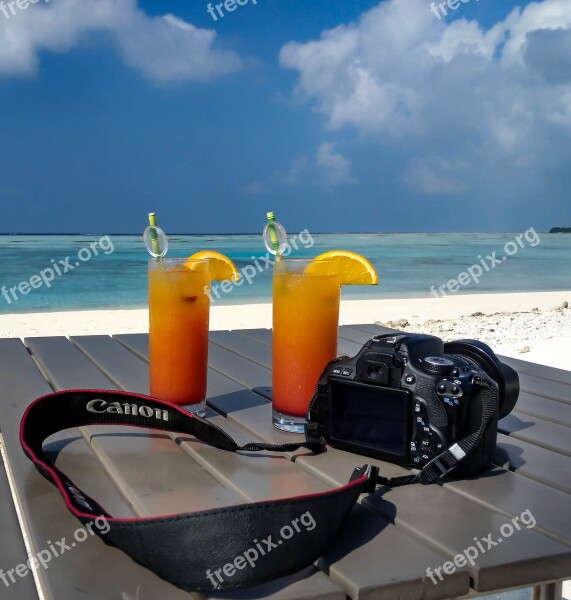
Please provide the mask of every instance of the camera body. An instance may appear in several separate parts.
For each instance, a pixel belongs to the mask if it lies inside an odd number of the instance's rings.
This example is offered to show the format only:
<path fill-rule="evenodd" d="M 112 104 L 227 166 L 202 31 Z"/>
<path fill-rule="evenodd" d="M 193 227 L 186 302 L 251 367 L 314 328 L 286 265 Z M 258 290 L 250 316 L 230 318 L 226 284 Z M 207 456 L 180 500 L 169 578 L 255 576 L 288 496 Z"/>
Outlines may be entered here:
<path fill-rule="evenodd" d="M 375 337 L 366 343 L 358 355 L 331 364 L 322 377 L 307 417 L 308 422 L 317 424 L 317 431 L 331 446 L 409 467 L 421 468 L 439 454 L 478 429 L 481 425 L 483 406 L 479 398 L 483 389 L 473 382 L 474 376 L 484 371 L 499 384 L 499 404 L 505 404 L 503 413 L 508 414 L 515 404 L 519 388 L 517 373 L 499 361 L 490 348 L 480 342 L 468 340 L 445 344 L 439 337 L 417 334 L 390 334 Z M 497 405 L 494 418 L 473 451 L 454 469 L 454 476 L 463 477 L 480 470 L 493 461 L 496 445 L 498 416 L 501 407 Z"/>

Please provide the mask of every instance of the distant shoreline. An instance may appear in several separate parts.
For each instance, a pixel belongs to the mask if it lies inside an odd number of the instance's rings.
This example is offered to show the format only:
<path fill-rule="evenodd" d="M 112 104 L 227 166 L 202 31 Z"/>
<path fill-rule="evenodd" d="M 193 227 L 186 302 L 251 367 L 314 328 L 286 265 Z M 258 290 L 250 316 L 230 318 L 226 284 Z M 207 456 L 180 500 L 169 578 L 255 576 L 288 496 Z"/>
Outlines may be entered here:
<path fill-rule="evenodd" d="M 311 231 L 312 235 L 343 235 L 347 234 L 354 235 L 436 235 L 513 235 L 520 232 L 515 231 L 474 231 L 468 232 L 446 231 L 440 231 L 436 232 L 426 231 L 347 231 L 329 232 Z M 124 237 L 142 236 L 142 232 L 126 233 L 115 233 L 111 232 L 89 233 L 76 232 L 66 233 L 14 233 L 0 232 L 0 237 L 42 237 L 73 236 L 98 237 L 105 235 Z M 189 236 L 261 236 L 261 228 L 260 231 L 245 233 L 225 233 L 215 232 L 185 233 L 169 232 L 168 237 Z M 539 230 L 539 233 L 566 233 L 569 231 L 552 231 L 555 229 L 569 230 L 571 233 L 571 228 L 553 228 L 549 231 L 545 230 Z"/>

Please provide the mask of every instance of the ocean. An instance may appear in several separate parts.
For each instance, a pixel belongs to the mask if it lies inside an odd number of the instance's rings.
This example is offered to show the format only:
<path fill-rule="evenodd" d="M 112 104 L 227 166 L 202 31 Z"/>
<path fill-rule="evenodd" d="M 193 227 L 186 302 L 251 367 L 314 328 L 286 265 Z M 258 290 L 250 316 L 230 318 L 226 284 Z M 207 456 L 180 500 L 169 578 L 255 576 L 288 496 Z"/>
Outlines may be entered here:
<path fill-rule="evenodd" d="M 381 279 L 379 286 L 348 286 L 343 289 L 342 299 L 428 297 L 432 295 L 562 290 L 571 288 L 571 235 L 539 233 L 529 230 L 524 234 L 484 234 L 429 234 L 425 233 L 325 234 L 300 236 L 290 256 L 311 257 L 327 250 L 344 249 L 361 253 L 372 261 Z M 44 236 L 13 235 L 0 237 L 0 313 L 33 312 L 92 309 L 123 309 L 144 307 L 147 302 L 147 255 L 141 236 L 121 235 L 56 235 Z M 260 235 L 178 235 L 169 237 L 170 247 L 168 256 L 188 256 L 202 249 L 218 250 L 232 258 L 239 269 L 255 274 L 252 281 L 212 295 L 214 304 L 239 304 L 271 301 L 271 272 L 263 258 L 266 252 Z M 456 280 L 449 289 L 445 286 L 452 280 Z"/>

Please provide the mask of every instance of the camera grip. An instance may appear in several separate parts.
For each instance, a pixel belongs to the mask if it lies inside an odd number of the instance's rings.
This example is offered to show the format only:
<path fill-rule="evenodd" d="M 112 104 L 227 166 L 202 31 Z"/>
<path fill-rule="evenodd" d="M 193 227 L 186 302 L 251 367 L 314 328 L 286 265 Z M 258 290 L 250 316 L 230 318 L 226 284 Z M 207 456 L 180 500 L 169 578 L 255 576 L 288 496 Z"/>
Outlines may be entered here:
<path fill-rule="evenodd" d="M 438 397 L 436 395 L 434 388 L 434 381 L 430 379 L 418 377 L 416 385 L 416 396 L 421 398 L 425 401 L 427 408 L 429 422 L 436 427 L 446 427 L 448 424 L 448 417 L 445 409 Z"/>

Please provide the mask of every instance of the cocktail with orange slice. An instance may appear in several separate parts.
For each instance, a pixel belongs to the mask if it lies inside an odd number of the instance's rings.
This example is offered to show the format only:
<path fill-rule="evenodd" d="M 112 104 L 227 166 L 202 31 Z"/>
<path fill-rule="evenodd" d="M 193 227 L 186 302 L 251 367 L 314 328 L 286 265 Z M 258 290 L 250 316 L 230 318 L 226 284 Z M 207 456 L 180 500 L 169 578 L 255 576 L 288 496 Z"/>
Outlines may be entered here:
<path fill-rule="evenodd" d="M 340 298 L 340 286 L 345 285 L 378 284 L 378 276 L 373 266 L 365 257 L 348 251 L 337 250 L 325 253 L 313 259 L 277 259 L 274 268 L 273 293 L 273 374 L 272 397 L 274 426 L 284 431 L 303 433 L 306 414 L 319 377 L 327 364 L 337 356 L 337 344 Z"/>
<path fill-rule="evenodd" d="M 210 301 L 210 281 L 215 280 L 238 280 L 239 275 L 233 261 L 218 252 L 201 251 L 186 259 L 152 258 L 149 263 L 150 370 L 150 391 L 152 396 L 180 405 L 185 405 L 192 412 L 203 413 L 207 383 L 208 340 Z"/>

